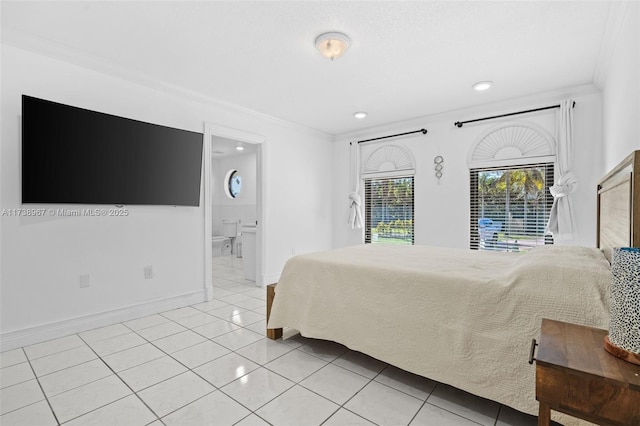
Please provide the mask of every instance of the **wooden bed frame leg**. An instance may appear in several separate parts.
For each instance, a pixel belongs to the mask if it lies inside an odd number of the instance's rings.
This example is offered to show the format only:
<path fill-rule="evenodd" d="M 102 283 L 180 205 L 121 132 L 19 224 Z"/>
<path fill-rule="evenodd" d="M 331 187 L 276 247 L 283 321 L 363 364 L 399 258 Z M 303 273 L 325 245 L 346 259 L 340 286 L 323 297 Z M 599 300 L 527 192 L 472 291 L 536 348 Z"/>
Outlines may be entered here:
<path fill-rule="evenodd" d="M 539 405 L 538 426 L 549 426 L 550 424 L 550 417 L 551 411 L 550 406 L 546 403 L 540 402 Z"/>
<path fill-rule="evenodd" d="M 269 319 L 273 302 L 275 295 L 275 288 L 277 283 L 267 285 L 266 310 L 266 319 L 268 324 Z M 283 333 L 283 329 L 281 328 L 271 329 L 267 328 L 266 333 L 267 337 L 271 339 L 276 340 L 282 337 Z"/>

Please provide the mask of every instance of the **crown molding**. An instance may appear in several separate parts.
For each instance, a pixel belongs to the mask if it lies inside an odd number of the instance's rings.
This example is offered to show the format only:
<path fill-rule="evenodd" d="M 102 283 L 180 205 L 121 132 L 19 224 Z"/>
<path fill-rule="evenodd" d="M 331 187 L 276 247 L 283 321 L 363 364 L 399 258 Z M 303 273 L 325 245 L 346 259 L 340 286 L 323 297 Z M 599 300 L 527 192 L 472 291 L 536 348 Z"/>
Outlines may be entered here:
<path fill-rule="evenodd" d="M 617 45 L 624 22 L 627 16 L 630 3 L 630 0 L 624 0 L 620 1 L 615 1 L 611 2 L 610 9 L 601 45 L 598 54 L 596 65 L 594 72 L 593 81 L 599 88 L 603 88 L 608 74 L 613 54 Z"/>
<path fill-rule="evenodd" d="M 452 129 L 454 126 L 454 122 L 471 115 L 484 114 L 499 114 L 511 112 L 511 109 L 534 108 L 547 106 L 551 103 L 557 103 L 564 99 L 600 94 L 601 90 L 593 84 L 568 87 L 526 96 L 519 97 L 437 113 L 386 124 L 356 131 L 339 134 L 334 137 L 334 142 L 347 142 L 370 137 L 374 134 L 401 133 L 412 130 L 415 126 L 427 128 L 429 124 L 450 120 Z"/>
<path fill-rule="evenodd" d="M 170 94 L 187 100 L 233 112 L 237 114 L 257 119 L 331 141 L 333 135 L 314 128 L 280 118 L 258 111 L 208 96 L 193 90 L 157 79 L 114 63 L 104 58 L 31 34 L 11 28 L 4 27 L 2 31 L 2 44 L 71 64 L 83 68 L 89 69 L 96 72 Z"/>

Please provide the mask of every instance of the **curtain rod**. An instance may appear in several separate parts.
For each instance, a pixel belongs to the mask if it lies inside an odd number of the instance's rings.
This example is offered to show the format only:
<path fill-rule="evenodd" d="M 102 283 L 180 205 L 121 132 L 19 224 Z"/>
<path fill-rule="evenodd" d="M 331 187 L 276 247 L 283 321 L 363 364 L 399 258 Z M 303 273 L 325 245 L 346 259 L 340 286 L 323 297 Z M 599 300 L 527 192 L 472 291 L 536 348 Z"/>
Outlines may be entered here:
<path fill-rule="evenodd" d="M 356 143 L 360 144 L 361 143 L 373 141 L 378 140 L 395 137 L 407 135 L 422 132 L 420 133 L 427 134 L 427 130 L 423 128 L 422 129 L 414 131 L 392 135 L 391 135 L 375 138 L 364 140 L 357 141 Z M 350 145 L 354 144 L 350 141 Z"/>
<path fill-rule="evenodd" d="M 487 120 L 492 119 L 505 117 L 515 115 L 529 113 L 534 112 L 551 109 L 560 108 L 560 105 L 555 105 L 533 109 L 494 116 L 481 118 L 477 119 L 460 122 L 460 121 L 454 123 L 454 125 L 460 128 L 465 124 L 474 122 Z M 574 100 L 572 107 L 575 107 L 575 102 Z"/>

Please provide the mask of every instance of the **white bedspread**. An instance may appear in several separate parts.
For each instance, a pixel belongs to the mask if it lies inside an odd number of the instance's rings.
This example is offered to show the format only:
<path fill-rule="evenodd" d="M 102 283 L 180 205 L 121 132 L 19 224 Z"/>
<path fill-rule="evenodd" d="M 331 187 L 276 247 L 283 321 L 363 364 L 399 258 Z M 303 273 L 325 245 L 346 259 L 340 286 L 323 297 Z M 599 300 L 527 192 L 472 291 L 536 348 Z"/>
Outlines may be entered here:
<path fill-rule="evenodd" d="M 541 318 L 548 318 L 607 329 L 609 321 L 609 287 L 611 279 L 609 264 L 598 248 L 547 246 L 534 248 L 528 254 L 485 252 L 420 246 L 362 245 L 342 249 L 297 256 L 288 261 L 279 280 L 268 328 L 292 327 L 305 336 L 335 341 L 408 371 L 439 381 L 531 414 L 537 414 L 538 403 L 535 399 L 535 365 L 527 364 L 531 340 L 539 337 Z M 571 419 L 554 412 L 554 418 L 566 424 L 572 423 Z"/>

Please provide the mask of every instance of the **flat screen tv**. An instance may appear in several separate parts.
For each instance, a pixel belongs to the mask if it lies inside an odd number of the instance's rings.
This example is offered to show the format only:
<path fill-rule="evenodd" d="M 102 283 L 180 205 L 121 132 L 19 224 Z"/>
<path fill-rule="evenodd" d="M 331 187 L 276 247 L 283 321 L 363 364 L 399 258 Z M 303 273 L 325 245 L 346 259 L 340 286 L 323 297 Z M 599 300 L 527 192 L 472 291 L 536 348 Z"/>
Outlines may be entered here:
<path fill-rule="evenodd" d="M 168 205 L 199 206 L 203 139 L 203 134 L 143 122 L 22 95 L 22 203 L 55 203 L 125 205 Z"/>

